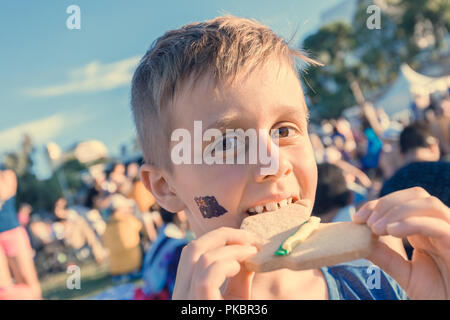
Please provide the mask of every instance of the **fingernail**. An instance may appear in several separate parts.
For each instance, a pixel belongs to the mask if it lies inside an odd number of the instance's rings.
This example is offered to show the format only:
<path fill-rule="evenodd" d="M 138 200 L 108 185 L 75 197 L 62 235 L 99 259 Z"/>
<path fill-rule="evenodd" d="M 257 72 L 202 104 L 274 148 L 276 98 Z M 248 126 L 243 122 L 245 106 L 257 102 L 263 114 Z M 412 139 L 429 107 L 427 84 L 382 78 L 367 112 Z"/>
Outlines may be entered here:
<path fill-rule="evenodd" d="M 363 208 L 356 212 L 355 217 L 360 218 L 358 219 L 363 219 L 367 217 L 369 214 L 371 210 L 369 208 L 365 207 L 366 208 Z"/>
<path fill-rule="evenodd" d="M 364 215 L 366 213 L 367 209 L 365 208 L 358 210 L 355 214 L 355 216 L 360 217 Z"/>
<path fill-rule="evenodd" d="M 253 244 L 252 248 L 255 248 L 258 253 L 261 249 L 262 247 L 263 246 L 259 243 L 256 243 L 254 244 Z"/>

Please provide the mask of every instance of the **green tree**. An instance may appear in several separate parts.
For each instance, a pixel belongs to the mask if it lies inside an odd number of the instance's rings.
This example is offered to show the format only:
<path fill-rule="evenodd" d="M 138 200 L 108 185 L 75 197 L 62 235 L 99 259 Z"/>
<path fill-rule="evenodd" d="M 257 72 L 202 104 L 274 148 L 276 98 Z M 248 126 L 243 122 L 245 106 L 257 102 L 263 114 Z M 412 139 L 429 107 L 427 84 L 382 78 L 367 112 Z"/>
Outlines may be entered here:
<path fill-rule="evenodd" d="M 16 197 L 16 205 L 18 206 L 23 203 L 27 203 L 31 205 L 34 211 L 45 210 L 51 210 L 56 199 L 61 196 L 61 191 L 57 182 L 54 176 L 45 180 L 38 180 L 33 169 L 33 157 L 35 150 L 31 137 L 25 133 L 19 150 L 7 153 L 5 157 L 5 163 L 6 167 L 12 170 L 16 173 L 18 181 L 18 185 Z"/>
<path fill-rule="evenodd" d="M 422 57 L 424 52 L 431 58 L 436 55 L 447 32 L 450 21 L 450 0 L 389 0 L 381 13 L 381 29 L 368 29 L 366 22 L 369 16 L 366 9 L 374 2 L 367 0 L 358 0 L 357 8 L 351 23 L 337 22 L 325 25 L 316 32 L 305 39 L 302 46 L 312 53 L 312 56 L 325 64 L 322 68 L 313 67 L 307 70 L 306 75 L 307 93 L 311 102 L 311 117 L 313 121 L 321 118 L 338 117 L 344 109 L 356 105 L 358 96 L 351 88 L 351 84 L 358 84 L 365 98 L 372 101 L 376 100 L 395 80 L 398 75 L 400 65 L 405 61 L 415 68 L 420 67 L 420 61 L 430 61 Z M 436 40 L 435 44 L 425 52 L 419 47 L 420 31 L 423 25 L 432 25 L 432 32 Z"/>
<path fill-rule="evenodd" d="M 307 88 L 307 93 L 314 107 L 311 111 L 312 118 L 317 117 L 331 117 L 339 115 L 342 110 L 350 106 L 355 104 L 355 100 L 351 93 L 348 76 L 347 78 L 348 73 L 354 71 L 352 67 L 348 67 L 349 62 L 356 45 L 354 29 L 349 25 L 345 23 L 338 22 L 321 27 L 316 33 L 308 37 L 304 40 L 303 45 L 309 51 L 321 62 L 326 65 L 320 68 L 314 67 L 307 70 L 306 78 Z"/>
<path fill-rule="evenodd" d="M 398 27 L 397 32 L 397 38 L 404 40 L 408 48 L 406 58 L 412 61 L 421 50 L 420 38 L 424 37 L 426 33 L 430 33 L 434 41 L 430 44 L 433 50 L 442 48 L 444 38 L 448 33 L 450 26 L 450 1 L 446 0 L 390 0 L 386 2 L 394 9 L 392 16 Z"/>

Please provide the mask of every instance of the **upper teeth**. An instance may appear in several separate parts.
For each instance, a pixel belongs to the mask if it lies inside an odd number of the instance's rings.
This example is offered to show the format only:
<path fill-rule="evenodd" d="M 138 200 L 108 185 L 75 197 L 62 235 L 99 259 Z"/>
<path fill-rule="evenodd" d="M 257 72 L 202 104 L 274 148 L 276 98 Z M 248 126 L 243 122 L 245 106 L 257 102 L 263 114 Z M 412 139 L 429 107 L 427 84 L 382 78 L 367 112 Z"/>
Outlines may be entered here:
<path fill-rule="evenodd" d="M 282 200 L 278 202 L 269 202 L 263 205 L 256 206 L 248 209 L 249 212 L 254 213 L 261 213 L 265 210 L 264 209 L 268 212 L 271 211 L 275 211 L 279 208 L 282 208 L 292 203 L 292 198 L 288 198 Z"/>

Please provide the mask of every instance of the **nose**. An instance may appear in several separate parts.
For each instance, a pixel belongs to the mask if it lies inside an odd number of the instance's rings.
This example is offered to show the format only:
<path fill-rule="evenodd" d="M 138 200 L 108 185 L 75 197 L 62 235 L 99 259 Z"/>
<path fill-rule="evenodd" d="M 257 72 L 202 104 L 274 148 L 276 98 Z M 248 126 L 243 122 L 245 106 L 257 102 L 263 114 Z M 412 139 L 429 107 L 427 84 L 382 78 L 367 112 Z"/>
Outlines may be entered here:
<path fill-rule="evenodd" d="M 260 183 L 270 181 L 275 181 L 285 176 L 289 175 L 292 171 L 292 165 L 287 157 L 283 156 L 283 152 L 280 152 L 279 145 L 274 143 L 270 138 L 266 138 L 260 137 L 259 150 L 258 165 L 254 169 L 254 178 L 255 182 Z"/>

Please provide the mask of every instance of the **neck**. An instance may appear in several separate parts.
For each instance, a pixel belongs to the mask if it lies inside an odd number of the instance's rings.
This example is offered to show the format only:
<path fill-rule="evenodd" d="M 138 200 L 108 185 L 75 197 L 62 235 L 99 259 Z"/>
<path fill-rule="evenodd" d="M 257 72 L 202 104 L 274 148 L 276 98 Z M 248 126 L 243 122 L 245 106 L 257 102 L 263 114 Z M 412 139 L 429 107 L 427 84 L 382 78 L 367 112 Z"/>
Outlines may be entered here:
<path fill-rule="evenodd" d="M 322 272 L 318 269 L 313 270 L 295 271 L 287 269 L 281 269 L 272 272 L 262 273 L 256 273 L 253 279 L 252 286 L 252 299 L 261 299 L 265 300 L 278 299 L 316 299 L 328 299 L 328 288 Z"/>
<path fill-rule="evenodd" d="M 419 148 L 409 152 L 405 155 L 405 160 L 404 164 L 406 165 L 413 162 L 421 162 L 436 161 L 435 157 L 428 149 L 424 148 Z"/>

